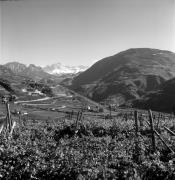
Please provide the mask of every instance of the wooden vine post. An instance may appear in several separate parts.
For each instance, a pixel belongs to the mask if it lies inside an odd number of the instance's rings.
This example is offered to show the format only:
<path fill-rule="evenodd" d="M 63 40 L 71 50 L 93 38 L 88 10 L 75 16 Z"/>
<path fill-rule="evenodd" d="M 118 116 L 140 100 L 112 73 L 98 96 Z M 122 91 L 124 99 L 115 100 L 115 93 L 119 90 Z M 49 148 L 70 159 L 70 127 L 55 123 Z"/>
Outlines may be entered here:
<path fill-rule="evenodd" d="M 139 125 L 138 112 L 136 111 L 134 111 L 135 126 L 135 138 L 136 136 L 135 144 L 135 148 L 134 159 L 136 162 L 140 162 L 141 160 L 141 150 L 139 142 Z"/>
<path fill-rule="evenodd" d="M 155 135 L 154 124 L 152 115 L 152 111 L 150 109 L 149 112 L 149 117 L 151 132 L 152 144 L 153 152 L 157 151 L 156 150 L 156 144 Z"/>
<path fill-rule="evenodd" d="M 155 133 L 163 143 L 171 152 L 172 153 L 174 154 L 174 152 L 172 148 L 167 145 L 165 141 L 155 129 Z"/>
<path fill-rule="evenodd" d="M 136 111 L 134 111 L 134 115 L 135 123 L 135 134 L 138 139 L 138 133 L 139 129 L 138 124 L 138 112 Z"/>
<path fill-rule="evenodd" d="M 82 117 L 82 110 L 81 112 L 79 111 L 78 110 L 77 118 L 75 123 L 76 131 L 78 128 L 78 124 Z"/>
<path fill-rule="evenodd" d="M 161 114 L 159 112 L 157 123 L 157 130 L 159 128 L 160 124 Z"/>
<path fill-rule="evenodd" d="M 76 122 L 75 121 L 76 131 L 78 128 L 78 124 L 79 116 L 80 112 L 78 111 Z"/>
<path fill-rule="evenodd" d="M 10 110 L 9 103 L 9 99 L 7 97 L 3 97 L 2 101 L 5 105 L 6 109 L 6 114 L 7 114 L 5 119 L 3 119 L 4 123 L 3 121 L 2 124 L 0 128 L 0 134 L 3 130 L 4 129 L 6 133 L 9 132 L 8 135 L 11 135 L 8 137 L 11 137 L 15 126 L 16 126 L 16 122 L 12 122 Z"/>
<path fill-rule="evenodd" d="M 163 127 L 173 136 L 175 136 L 175 132 L 174 132 L 167 127 L 165 126 Z"/>
<path fill-rule="evenodd" d="M 72 109 L 70 119 L 72 120 L 74 112 L 73 111 Z"/>
<path fill-rule="evenodd" d="M 143 117 L 142 112 L 139 118 L 140 125 L 140 129 L 143 129 Z"/>
<path fill-rule="evenodd" d="M 109 109 L 110 119 L 112 119 L 112 112 L 111 114 L 112 109 L 111 105 L 109 105 Z"/>
<path fill-rule="evenodd" d="M 22 112 L 20 110 L 18 113 L 19 121 L 19 123 L 22 127 L 23 125 L 22 116 Z"/>
<path fill-rule="evenodd" d="M 10 103 L 6 102 L 6 106 L 7 116 L 7 124 L 9 125 L 7 125 L 9 128 L 9 133 L 11 130 L 12 126 L 12 122 L 10 112 L 9 104 Z"/>

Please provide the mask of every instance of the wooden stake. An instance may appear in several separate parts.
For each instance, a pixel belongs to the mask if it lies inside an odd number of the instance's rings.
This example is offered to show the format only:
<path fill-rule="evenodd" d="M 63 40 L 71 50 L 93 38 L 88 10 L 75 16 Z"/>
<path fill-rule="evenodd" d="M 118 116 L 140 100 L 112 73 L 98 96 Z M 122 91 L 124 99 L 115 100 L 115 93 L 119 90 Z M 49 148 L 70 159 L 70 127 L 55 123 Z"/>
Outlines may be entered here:
<path fill-rule="evenodd" d="M 138 133 L 139 129 L 138 124 L 138 115 L 137 111 L 134 111 L 135 125 L 135 131 L 136 137 L 138 137 Z"/>
<path fill-rule="evenodd" d="M 9 133 L 11 130 L 12 126 L 12 122 L 10 112 L 9 103 L 7 101 L 6 105 L 7 113 L 7 120 L 9 128 Z"/>
<path fill-rule="evenodd" d="M 77 121 L 81 121 L 82 116 L 83 112 L 80 112 L 79 116 L 79 120 Z"/>
<path fill-rule="evenodd" d="M 159 128 L 160 118 L 161 117 L 160 112 L 158 117 L 157 124 L 157 130 Z"/>
<path fill-rule="evenodd" d="M 79 117 L 80 112 L 78 111 L 76 122 L 75 125 L 76 123 L 76 129 L 78 129 L 78 125 Z"/>
<path fill-rule="evenodd" d="M 136 111 L 134 111 L 135 125 L 135 133 L 136 137 L 135 144 L 135 152 L 133 157 L 136 162 L 140 162 L 141 160 L 141 150 L 139 140 L 139 127 L 138 116 L 138 112 Z"/>
<path fill-rule="evenodd" d="M 160 135 L 155 129 L 154 131 L 155 133 L 163 143 L 173 154 L 175 152 L 170 148 L 172 147 L 169 147 Z"/>
<path fill-rule="evenodd" d="M 2 125 L 0 127 L 0 135 L 1 133 L 2 132 L 4 127 L 4 123 L 2 123 Z"/>
<path fill-rule="evenodd" d="M 156 144 L 154 130 L 154 125 L 153 121 L 152 112 L 153 111 L 149 110 L 149 115 L 150 125 L 152 137 L 152 144 L 153 152 L 157 151 L 156 150 Z"/>
<path fill-rule="evenodd" d="M 22 115 L 21 111 L 19 111 L 19 123 L 22 127 L 23 126 Z"/>
<path fill-rule="evenodd" d="M 74 112 L 73 111 L 72 109 L 71 116 L 71 120 L 72 120 Z"/>
<path fill-rule="evenodd" d="M 175 136 L 175 132 L 171 131 L 168 127 L 164 126 L 164 127 L 171 135 Z"/>
<path fill-rule="evenodd" d="M 110 119 L 112 119 L 111 110 L 111 105 L 109 105 L 109 107 Z"/>
<path fill-rule="evenodd" d="M 140 127 L 142 130 L 143 126 L 143 118 L 142 113 L 139 118 L 140 123 Z"/>
<path fill-rule="evenodd" d="M 12 134 L 16 125 L 16 122 L 14 121 L 10 132 L 10 136 L 12 136 Z"/>

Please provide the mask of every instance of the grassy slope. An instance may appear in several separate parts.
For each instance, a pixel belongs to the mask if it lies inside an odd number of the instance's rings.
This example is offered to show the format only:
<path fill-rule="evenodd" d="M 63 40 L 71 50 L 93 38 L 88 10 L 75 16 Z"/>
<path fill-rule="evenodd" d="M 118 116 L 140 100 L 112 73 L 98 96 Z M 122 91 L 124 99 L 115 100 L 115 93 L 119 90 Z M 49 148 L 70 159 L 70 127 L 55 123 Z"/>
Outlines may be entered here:
<path fill-rule="evenodd" d="M 134 99 L 139 98 L 148 91 L 154 90 L 163 82 L 175 76 L 175 54 L 167 51 L 163 51 L 155 49 L 139 48 L 141 49 L 130 49 L 110 57 L 100 60 L 87 70 L 78 76 L 73 79 L 71 88 L 97 101 L 100 101 L 109 98 L 116 99 L 122 102 L 124 102 L 130 99 Z"/>
<path fill-rule="evenodd" d="M 133 101 L 133 105 L 136 107 L 143 108 L 149 109 L 148 108 L 158 111 L 170 112 L 174 112 L 175 113 L 175 78 L 171 79 L 172 80 L 167 81 L 160 86 L 158 90 L 152 92 L 147 94 L 148 95 L 143 96 L 141 100 L 139 100 Z"/>

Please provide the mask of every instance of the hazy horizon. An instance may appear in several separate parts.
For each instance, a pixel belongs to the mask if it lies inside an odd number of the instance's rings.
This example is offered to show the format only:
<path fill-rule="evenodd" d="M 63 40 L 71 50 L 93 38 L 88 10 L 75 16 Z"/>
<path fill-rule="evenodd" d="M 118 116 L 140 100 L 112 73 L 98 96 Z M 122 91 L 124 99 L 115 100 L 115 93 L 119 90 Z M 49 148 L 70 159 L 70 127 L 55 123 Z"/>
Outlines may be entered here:
<path fill-rule="evenodd" d="M 66 65 L 82 65 L 89 66 L 101 59 L 131 48 L 153 48 L 175 52 L 175 1 L 173 0 L 123 0 L 49 0 L 21 0 L 17 1 L 0 1 L 0 65 L 12 61 L 17 61 L 26 64 L 35 64 L 40 66 L 44 66 L 59 62 Z"/>

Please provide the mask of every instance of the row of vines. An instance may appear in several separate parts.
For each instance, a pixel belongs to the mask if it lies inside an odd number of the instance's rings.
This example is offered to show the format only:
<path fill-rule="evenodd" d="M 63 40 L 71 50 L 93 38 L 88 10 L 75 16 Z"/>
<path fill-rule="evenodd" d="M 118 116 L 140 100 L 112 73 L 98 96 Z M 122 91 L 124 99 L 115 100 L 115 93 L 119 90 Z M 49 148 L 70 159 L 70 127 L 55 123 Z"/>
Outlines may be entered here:
<path fill-rule="evenodd" d="M 1 133 L 0 138 L 0 179 L 76 179 L 80 180 L 91 179 L 118 179 L 123 180 L 127 179 L 146 180 L 157 179 L 161 180 L 166 179 L 175 180 L 175 154 L 172 152 L 175 151 L 175 136 L 167 132 L 166 128 L 161 128 L 162 124 L 175 133 L 175 119 L 159 119 L 161 125 L 154 127 L 168 145 L 168 149 L 156 135 L 155 137 L 156 147 L 155 151 L 152 146 L 152 132 L 148 123 L 148 118 L 137 116 L 142 124 L 137 131 L 134 116 L 123 119 L 124 115 L 113 118 L 105 119 L 96 119 L 95 116 L 85 116 L 77 121 L 78 117 L 69 119 L 65 118 L 56 121 L 51 119 L 47 120 L 28 119 L 21 124 L 17 119 L 17 125 L 13 131 L 13 135 L 9 138 L 8 133 Z M 23 121 L 23 116 L 20 120 Z"/>

